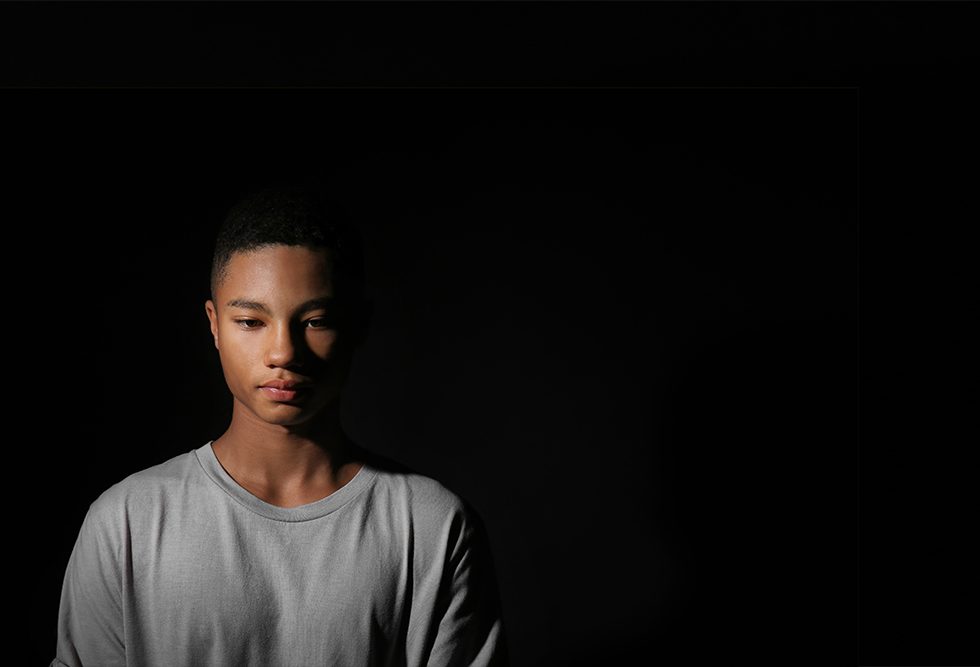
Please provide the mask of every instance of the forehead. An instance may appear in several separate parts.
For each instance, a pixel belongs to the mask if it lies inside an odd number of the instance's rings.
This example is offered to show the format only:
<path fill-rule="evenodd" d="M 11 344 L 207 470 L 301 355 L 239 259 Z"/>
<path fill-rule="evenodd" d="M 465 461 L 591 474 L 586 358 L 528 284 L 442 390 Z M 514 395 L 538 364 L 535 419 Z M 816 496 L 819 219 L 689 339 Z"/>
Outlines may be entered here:
<path fill-rule="evenodd" d="M 328 249 L 280 245 L 273 245 L 251 250 L 235 252 L 230 258 L 226 268 L 226 274 L 221 286 L 222 292 L 235 292 L 234 296 L 262 296 L 295 292 L 305 295 L 313 290 L 319 295 L 332 293 L 331 266 Z"/>

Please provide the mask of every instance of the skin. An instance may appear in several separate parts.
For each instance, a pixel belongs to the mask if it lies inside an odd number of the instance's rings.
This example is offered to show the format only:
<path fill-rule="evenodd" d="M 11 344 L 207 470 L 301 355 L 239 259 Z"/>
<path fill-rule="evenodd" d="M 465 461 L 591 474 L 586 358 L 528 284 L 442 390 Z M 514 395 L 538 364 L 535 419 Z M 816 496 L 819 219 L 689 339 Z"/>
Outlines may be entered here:
<path fill-rule="evenodd" d="M 278 507 L 295 507 L 327 497 L 350 481 L 363 465 L 357 446 L 346 436 L 339 421 L 340 394 L 350 366 L 352 348 L 328 301 L 309 307 L 309 301 L 334 297 L 327 250 L 294 246 L 275 245 L 232 255 L 226 275 L 205 306 L 224 375 L 234 400 L 231 421 L 226 431 L 211 444 L 218 461 L 237 483 L 257 497 Z M 288 403 L 277 400 L 259 386 L 275 378 L 309 383 L 309 387 Z"/>

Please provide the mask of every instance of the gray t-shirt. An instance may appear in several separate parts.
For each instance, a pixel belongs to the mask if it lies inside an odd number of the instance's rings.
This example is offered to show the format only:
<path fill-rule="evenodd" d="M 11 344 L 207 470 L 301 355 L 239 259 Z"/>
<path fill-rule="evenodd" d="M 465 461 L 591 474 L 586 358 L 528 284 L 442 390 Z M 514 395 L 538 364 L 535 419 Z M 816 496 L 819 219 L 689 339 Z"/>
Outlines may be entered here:
<path fill-rule="evenodd" d="M 268 504 L 238 485 L 222 467 L 208 444 L 132 475 L 106 490 L 88 509 L 67 567 L 60 606 L 57 653 L 52 665 L 270 666 L 355 665 L 494 665 L 507 663 L 496 581 L 485 533 L 479 518 L 461 498 L 432 478 L 366 463 L 348 483 L 324 499 L 287 509 Z"/>

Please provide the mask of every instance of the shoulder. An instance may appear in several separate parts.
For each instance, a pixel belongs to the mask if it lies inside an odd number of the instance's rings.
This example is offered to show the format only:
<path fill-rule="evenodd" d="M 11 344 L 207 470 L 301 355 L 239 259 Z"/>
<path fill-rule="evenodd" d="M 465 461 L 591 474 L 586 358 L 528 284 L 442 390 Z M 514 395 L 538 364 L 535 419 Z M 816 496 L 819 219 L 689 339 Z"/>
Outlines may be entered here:
<path fill-rule="evenodd" d="M 465 502 L 462 497 L 438 479 L 414 469 L 396 460 L 365 450 L 362 457 L 366 467 L 374 477 L 374 494 L 390 501 L 408 505 L 417 513 L 452 514 L 465 511 Z"/>
<path fill-rule="evenodd" d="M 185 490 L 195 477 L 196 470 L 199 466 L 195 452 L 192 450 L 131 474 L 107 488 L 91 503 L 86 521 L 100 523 L 108 521 L 113 522 L 139 515 L 163 506 L 173 497 Z"/>
<path fill-rule="evenodd" d="M 371 503 L 382 506 L 384 514 L 401 522 L 406 522 L 416 533 L 454 542 L 483 531 L 483 525 L 480 517 L 472 505 L 459 493 L 437 478 L 406 467 L 400 464 L 379 465 L 375 459 L 368 462 L 375 477 Z"/>
<path fill-rule="evenodd" d="M 466 503 L 460 495 L 435 478 L 422 473 L 411 471 L 398 471 L 374 469 L 376 493 L 386 496 L 388 500 L 405 504 L 417 516 L 448 516 L 466 512 Z"/>

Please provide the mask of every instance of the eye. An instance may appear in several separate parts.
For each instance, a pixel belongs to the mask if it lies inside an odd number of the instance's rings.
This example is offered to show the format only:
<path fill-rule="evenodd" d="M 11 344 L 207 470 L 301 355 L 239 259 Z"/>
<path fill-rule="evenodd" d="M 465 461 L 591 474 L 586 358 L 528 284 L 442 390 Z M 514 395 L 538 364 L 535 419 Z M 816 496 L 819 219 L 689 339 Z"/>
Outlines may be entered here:
<path fill-rule="evenodd" d="M 327 318 L 323 317 L 308 319 L 306 323 L 309 329 L 326 329 L 330 326 Z"/>
<path fill-rule="evenodd" d="M 252 329 L 257 328 L 261 325 L 261 321 L 254 319 L 245 318 L 241 319 L 235 320 L 243 329 Z"/>

